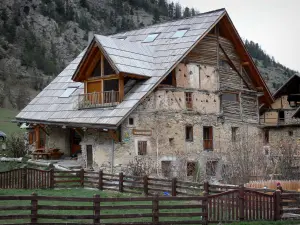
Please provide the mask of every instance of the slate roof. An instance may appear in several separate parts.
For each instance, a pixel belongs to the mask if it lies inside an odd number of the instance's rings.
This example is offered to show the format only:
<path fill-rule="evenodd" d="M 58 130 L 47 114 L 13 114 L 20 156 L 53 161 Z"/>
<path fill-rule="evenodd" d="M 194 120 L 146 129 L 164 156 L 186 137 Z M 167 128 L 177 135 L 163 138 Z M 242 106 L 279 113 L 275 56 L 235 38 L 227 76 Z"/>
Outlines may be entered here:
<path fill-rule="evenodd" d="M 60 74 L 19 113 L 16 118 L 19 121 L 33 123 L 41 123 L 60 124 L 76 126 L 97 127 L 112 127 L 116 128 L 138 105 L 180 61 L 210 30 L 226 13 L 226 9 L 221 9 L 214 11 L 200 14 L 194 17 L 155 25 L 145 28 L 113 35 L 107 37 L 99 35 L 95 35 L 94 39 L 102 50 L 106 51 L 105 52 L 119 72 L 123 72 L 141 75 L 149 77 L 149 79 L 137 83 L 125 96 L 123 102 L 113 108 L 99 108 L 80 110 L 77 109 L 77 104 L 78 94 L 84 93 L 84 84 L 73 82 L 72 78 L 76 72 L 78 66 L 87 51 L 85 50 L 63 70 Z M 69 87 L 78 87 L 76 91 L 68 98 L 60 98 L 61 94 Z M 178 29 L 189 29 L 184 36 L 180 38 L 171 38 Z M 145 43 L 143 41 L 148 35 L 154 33 L 159 33 L 159 35 L 153 42 Z M 126 37 L 125 41 L 118 39 L 120 37 Z"/>

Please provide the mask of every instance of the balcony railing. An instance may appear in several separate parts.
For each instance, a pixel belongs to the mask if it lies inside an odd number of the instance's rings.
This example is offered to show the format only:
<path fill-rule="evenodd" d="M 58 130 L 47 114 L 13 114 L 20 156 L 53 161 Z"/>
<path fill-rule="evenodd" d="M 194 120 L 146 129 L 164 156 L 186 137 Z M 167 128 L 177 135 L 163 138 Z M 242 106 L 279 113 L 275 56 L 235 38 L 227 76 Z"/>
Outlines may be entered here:
<path fill-rule="evenodd" d="M 272 125 L 276 126 L 289 124 L 294 122 L 290 121 L 292 120 L 288 121 L 284 119 L 286 118 L 271 117 L 267 117 L 265 119 L 264 117 L 260 117 L 260 124 L 265 125 Z"/>
<path fill-rule="evenodd" d="M 120 96 L 118 91 L 105 91 L 103 92 L 97 92 L 82 94 L 78 96 L 78 108 L 80 109 L 91 108 L 106 107 L 110 107 L 118 105 L 120 101 Z"/>

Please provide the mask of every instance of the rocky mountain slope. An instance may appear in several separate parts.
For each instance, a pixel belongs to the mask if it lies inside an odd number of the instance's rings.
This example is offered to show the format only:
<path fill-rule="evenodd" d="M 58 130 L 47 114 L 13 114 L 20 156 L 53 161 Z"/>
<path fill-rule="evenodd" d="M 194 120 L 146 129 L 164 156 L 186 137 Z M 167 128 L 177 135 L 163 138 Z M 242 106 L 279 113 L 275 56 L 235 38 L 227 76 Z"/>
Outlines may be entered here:
<path fill-rule="evenodd" d="M 96 33 L 105 35 L 149 25 L 157 22 L 191 16 L 196 14 L 195 9 L 183 8 L 177 3 L 169 2 L 165 0 L 1 0 L 0 9 L 0 107 L 22 109 L 32 97 L 36 95 L 47 84 L 87 45 L 88 31 L 92 31 Z M 286 79 L 294 73 L 283 66 L 275 63 L 264 64 L 264 58 L 258 57 L 255 61 L 273 91 Z M 259 47 L 258 52 L 262 51 Z"/>

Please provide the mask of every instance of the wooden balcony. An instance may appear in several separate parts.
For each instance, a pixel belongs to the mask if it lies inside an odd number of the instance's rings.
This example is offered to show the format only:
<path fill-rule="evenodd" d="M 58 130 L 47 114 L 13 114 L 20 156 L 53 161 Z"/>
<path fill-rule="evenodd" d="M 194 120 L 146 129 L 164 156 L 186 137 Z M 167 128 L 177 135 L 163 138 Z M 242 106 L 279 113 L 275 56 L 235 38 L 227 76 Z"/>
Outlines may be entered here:
<path fill-rule="evenodd" d="M 120 102 L 120 96 L 118 91 L 107 91 L 103 92 L 97 92 L 82 94 L 78 96 L 78 109 L 96 108 L 105 107 L 112 107 L 118 105 Z"/>

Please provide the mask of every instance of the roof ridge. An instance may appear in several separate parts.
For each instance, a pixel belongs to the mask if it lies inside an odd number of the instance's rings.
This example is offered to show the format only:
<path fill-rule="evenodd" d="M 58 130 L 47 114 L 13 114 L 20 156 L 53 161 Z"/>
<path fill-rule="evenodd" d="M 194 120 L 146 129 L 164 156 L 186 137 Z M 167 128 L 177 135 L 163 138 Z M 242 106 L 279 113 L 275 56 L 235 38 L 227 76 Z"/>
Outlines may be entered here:
<path fill-rule="evenodd" d="M 161 22 L 154 24 L 148 26 L 142 27 L 135 29 L 130 30 L 117 33 L 114 33 L 107 36 L 105 37 L 111 37 L 120 34 L 124 34 L 128 32 L 140 30 L 149 28 L 164 24 L 172 22 L 180 21 L 199 17 L 203 15 L 212 13 L 222 11 L 226 11 L 226 9 L 225 8 L 221 8 L 219 9 L 213 10 L 201 13 L 198 14 L 194 16 L 188 17 L 177 19 L 173 19 Z"/>

